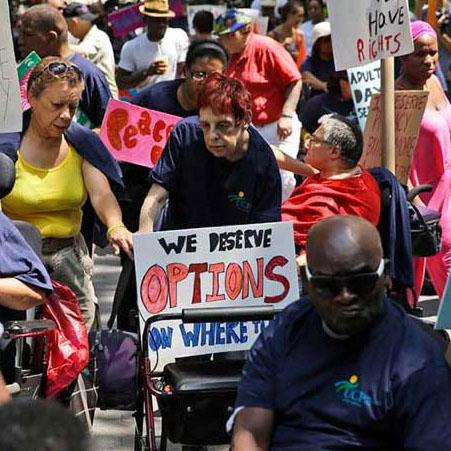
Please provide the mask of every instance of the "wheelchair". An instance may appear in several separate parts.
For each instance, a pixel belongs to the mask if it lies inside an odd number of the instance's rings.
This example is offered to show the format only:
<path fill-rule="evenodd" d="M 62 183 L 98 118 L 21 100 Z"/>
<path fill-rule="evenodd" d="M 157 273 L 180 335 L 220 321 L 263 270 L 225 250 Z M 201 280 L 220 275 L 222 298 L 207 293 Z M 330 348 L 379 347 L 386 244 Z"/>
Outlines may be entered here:
<path fill-rule="evenodd" d="M 151 329 L 156 322 L 177 320 L 184 324 L 221 322 L 226 321 L 258 321 L 271 320 L 277 312 L 271 305 L 249 307 L 184 309 L 181 313 L 170 313 L 155 315 L 147 319 L 144 326 L 141 341 L 140 380 L 137 407 L 135 414 L 136 426 L 134 451 L 167 451 L 167 440 L 189 448 L 228 444 L 230 439 L 226 432 L 226 423 L 234 409 L 234 403 L 244 361 L 244 352 L 237 358 L 227 359 L 227 353 L 217 359 L 211 360 L 209 355 L 177 360 L 165 365 L 162 371 L 154 371 L 159 362 L 152 362 L 149 356 L 149 342 L 152 338 Z M 161 430 L 160 447 L 157 446 L 156 433 L 156 417 L 153 406 L 154 399 L 157 403 L 161 417 Z"/>

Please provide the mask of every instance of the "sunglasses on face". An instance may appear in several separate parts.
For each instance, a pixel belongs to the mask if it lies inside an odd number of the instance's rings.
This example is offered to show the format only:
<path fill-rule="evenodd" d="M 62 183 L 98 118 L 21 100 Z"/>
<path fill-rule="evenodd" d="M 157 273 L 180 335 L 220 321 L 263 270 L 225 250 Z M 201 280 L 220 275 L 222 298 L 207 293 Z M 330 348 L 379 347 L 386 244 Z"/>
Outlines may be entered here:
<path fill-rule="evenodd" d="M 377 282 L 383 274 L 385 265 L 382 258 L 376 272 L 358 273 L 346 276 L 312 275 L 308 265 L 305 266 L 306 278 L 320 295 L 326 297 L 334 297 L 340 294 L 343 288 L 345 287 L 350 291 L 360 296 L 367 296 L 373 291 Z"/>

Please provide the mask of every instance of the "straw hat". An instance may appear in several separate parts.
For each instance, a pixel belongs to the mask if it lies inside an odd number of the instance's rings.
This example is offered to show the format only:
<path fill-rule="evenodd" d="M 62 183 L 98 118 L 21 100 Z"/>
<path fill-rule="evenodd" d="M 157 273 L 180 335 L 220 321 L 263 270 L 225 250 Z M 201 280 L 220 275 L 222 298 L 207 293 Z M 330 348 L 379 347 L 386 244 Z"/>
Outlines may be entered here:
<path fill-rule="evenodd" d="M 175 17 L 175 13 L 171 10 L 169 8 L 168 0 L 146 0 L 144 5 L 140 6 L 140 12 L 144 15 L 154 17 Z"/>

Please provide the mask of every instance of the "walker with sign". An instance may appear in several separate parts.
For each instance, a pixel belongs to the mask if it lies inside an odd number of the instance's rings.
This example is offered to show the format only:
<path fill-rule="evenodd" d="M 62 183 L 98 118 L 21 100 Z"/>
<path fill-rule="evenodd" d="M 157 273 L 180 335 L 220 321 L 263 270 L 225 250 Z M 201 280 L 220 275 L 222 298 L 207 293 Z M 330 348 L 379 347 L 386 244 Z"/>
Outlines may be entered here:
<path fill-rule="evenodd" d="M 277 312 L 299 297 L 292 226 L 290 222 L 235 226 L 138 234 L 134 236 L 135 261 L 137 282 L 142 354 L 140 368 L 140 389 L 136 418 L 137 422 L 135 450 L 166 450 L 167 440 L 187 446 L 209 446 L 229 443 L 230 439 L 226 432 L 225 425 L 234 408 L 234 402 L 245 355 L 263 329 Z M 161 413 L 161 445 L 157 447 L 155 427 L 155 405 Z"/>

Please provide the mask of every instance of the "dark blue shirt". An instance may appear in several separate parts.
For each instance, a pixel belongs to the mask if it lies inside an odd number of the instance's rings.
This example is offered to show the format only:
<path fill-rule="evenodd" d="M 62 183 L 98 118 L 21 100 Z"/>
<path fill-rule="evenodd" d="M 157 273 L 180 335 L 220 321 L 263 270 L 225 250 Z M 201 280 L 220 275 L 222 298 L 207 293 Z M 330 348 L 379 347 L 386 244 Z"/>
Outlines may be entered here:
<path fill-rule="evenodd" d="M 281 221 L 281 187 L 280 174 L 271 148 L 254 127 L 249 127 L 250 138 L 247 152 L 241 160 L 232 163 L 223 158 L 218 158 L 212 155 L 205 146 L 203 134 L 197 116 L 184 119 L 174 127 L 160 159 L 152 172 L 152 179 L 169 191 L 169 212 L 168 220 L 164 225 L 164 229 L 179 229 L 266 222 Z"/>
<path fill-rule="evenodd" d="M 181 106 L 177 98 L 177 88 L 186 80 L 182 79 L 175 79 L 177 80 L 163 81 L 147 87 L 138 93 L 132 100 L 133 104 L 146 108 L 185 118 L 185 117 L 192 116 L 197 114 L 197 110 L 186 111 Z"/>
<path fill-rule="evenodd" d="M 451 450 L 451 429 L 448 422 L 451 417 L 451 373 L 438 342 L 389 300 L 384 300 L 384 313 L 363 337 L 351 339 L 332 339 L 324 330 L 320 317 L 307 298 L 303 298 L 285 309 L 262 333 L 253 347 L 243 370 L 236 406 L 259 407 L 274 411 L 274 426 L 270 450 L 282 451 L 347 449 L 384 449 Z"/>
<path fill-rule="evenodd" d="M 83 74 L 84 78 L 85 87 L 82 93 L 80 101 L 80 107 L 90 120 L 95 127 L 100 127 L 107 107 L 108 102 L 112 95 L 104 74 L 92 63 L 77 53 L 73 53 L 69 59 L 72 63 L 76 64 Z"/>
<path fill-rule="evenodd" d="M 328 93 L 323 93 L 310 98 L 304 106 L 301 111 L 300 119 L 304 128 L 311 134 L 319 127 L 318 119 L 325 114 L 338 113 L 351 120 L 356 121 L 357 119 L 352 99 L 348 101 L 341 101 Z"/>
<path fill-rule="evenodd" d="M 52 289 L 50 278 L 43 264 L 15 226 L 4 214 L 0 212 L 0 278 L 15 278 L 38 289 L 51 293 Z"/>

